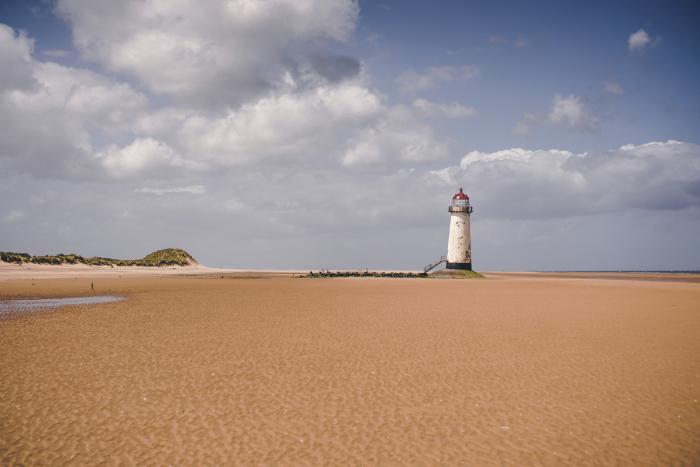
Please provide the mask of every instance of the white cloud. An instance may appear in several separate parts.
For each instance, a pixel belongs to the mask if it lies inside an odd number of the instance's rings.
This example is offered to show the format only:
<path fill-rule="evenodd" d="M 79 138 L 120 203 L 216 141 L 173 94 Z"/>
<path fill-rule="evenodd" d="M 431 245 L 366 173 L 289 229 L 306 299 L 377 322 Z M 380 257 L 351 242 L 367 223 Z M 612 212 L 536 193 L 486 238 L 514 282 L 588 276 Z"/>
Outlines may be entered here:
<path fill-rule="evenodd" d="M 449 66 L 431 67 L 422 72 L 408 71 L 401 74 L 397 79 L 399 87 L 402 92 L 411 94 L 433 88 L 443 82 L 456 81 L 464 81 L 472 79 L 476 77 L 480 74 L 479 68 L 473 65 L 465 65 L 460 67 Z"/>
<path fill-rule="evenodd" d="M 198 195 L 206 193 L 206 188 L 201 185 L 191 185 L 187 186 L 164 188 L 150 188 L 146 187 L 142 188 L 138 188 L 134 190 L 135 193 L 139 193 L 152 194 L 157 196 L 161 196 L 167 194 L 180 193 Z"/>
<path fill-rule="evenodd" d="M 365 88 L 354 84 L 343 83 L 338 85 L 321 87 L 301 94 L 285 94 L 268 97 L 244 106 L 221 117 L 210 117 L 200 114 L 193 115 L 187 118 L 178 132 L 177 138 L 184 151 L 198 160 L 222 166 L 230 166 L 263 161 L 269 158 L 302 158 L 328 157 L 327 151 L 337 150 L 351 134 L 372 123 L 384 110 L 379 98 Z"/>
<path fill-rule="evenodd" d="M 24 104 L 32 101 L 37 105 L 49 105 L 57 108 L 61 106 L 69 117 L 79 119 L 89 125 L 97 125 L 106 130 L 113 130 L 120 126 L 130 126 L 135 118 L 146 110 L 148 105 L 147 99 L 144 95 L 133 90 L 128 84 L 115 81 L 87 70 L 69 68 L 50 62 L 45 63 L 37 63 L 35 67 L 35 76 L 42 88 L 41 92 L 22 97 Z"/>
<path fill-rule="evenodd" d="M 0 58 L 8 67 L 9 72 L 0 74 L 4 77 L 16 76 L 11 80 L 0 78 L 0 157 L 0 167 L 42 176 L 65 177 L 81 177 L 94 175 L 98 167 L 93 157 L 93 132 L 98 131 L 106 134 L 127 133 L 133 128 L 138 116 L 146 111 L 148 104 L 147 97 L 135 91 L 128 85 L 87 70 L 67 67 L 55 63 L 37 61 L 31 55 L 31 41 L 22 35 L 15 35 L 11 29 L 0 24 Z"/>
<path fill-rule="evenodd" d="M 432 176 L 449 186 L 461 184 L 479 196 L 481 205 L 480 211 L 488 216 L 514 218 L 546 218 L 588 215 L 604 212 L 626 211 L 630 209 L 651 209 L 672 210 L 700 206 L 700 145 L 675 141 L 623 146 L 612 151 L 577 154 L 560 150 L 531 150 L 515 148 L 492 152 L 473 151 L 466 154 L 458 165 L 432 172 Z"/>
<path fill-rule="evenodd" d="M 84 171 L 84 167 L 77 161 L 85 160 L 89 146 L 89 137 L 80 124 L 65 112 L 65 95 L 54 95 L 52 89 L 43 79 L 40 72 L 40 65 L 31 58 L 32 42 L 22 34 L 15 35 L 13 30 L 4 25 L 0 25 L 0 80 L 0 168 L 7 171 L 30 172 L 38 174 L 55 174 L 59 176 L 74 176 Z"/>
<path fill-rule="evenodd" d="M 587 110 L 582 100 L 579 96 L 571 95 L 567 96 L 555 95 L 548 119 L 552 124 L 563 124 L 567 125 L 571 128 L 586 130 L 591 130 L 595 128 L 597 124 L 597 118 L 591 115 Z"/>
<path fill-rule="evenodd" d="M 613 81 L 609 81 L 605 83 L 604 84 L 604 91 L 609 94 L 617 95 L 621 95 L 624 94 L 624 88 L 618 83 Z"/>
<path fill-rule="evenodd" d="M 628 49 L 630 53 L 642 53 L 646 50 L 648 46 L 652 45 L 656 45 L 660 40 L 660 36 L 653 39 L 651 37 L 644 29 L 639 29 L 639 30 L 631 34 L 628 39 Z"/>
<path fill-rule="evenodd" d="M 349 148 L 341 159 L 344 166 L 354 168 L 385 166 L 391 161 L 413 164 L 439 160 L 446 158 L 449 150 L 447 145 L 436 140 L 431 128 L 427 126 L 405 126 L 388 120 L 378 126 L 364 131 Z"/>
<path fill-rule="evenodd" d="M 442 104 L 434 103 L 425 99 L 420 98 L 414 100 L 413 107 L 414 107 L 427 117 L 459 118 L 478 115 L 475 108 L 470 106 L 465 106 L 459 103 L 455 102 L 447 104 Z"/>
<path fill-rule="evenodd" d="M 641 29 L 629 35 L 628 42 L 628 49 L 632 52 L 637 51 L 641 52 L 651 43 L 651 39 L 646 31 Z"/>
<path fill-rule="evenodd" d="M 185 160 L 179 155 L 166 143 L 150 138 L 138 138 L 127 146 L 121 147 L 114 145 L 110 146 L 96 156 L 109 175 L 118 178 L 148 174 L 157 171 L 171 171 L 175 169 L 197 168 L 197 164 L 190 161 Z"/>
<path fill-rule="evenodd" d="M 339 163 L 347 167 L 382 167 L 385 171 L 394 165 L 420 163 L 446 157 L 448 149 L 446 144 L 436 139 L 431 128 L 417 120 L 415 113 L 423 115 L 427 112 L 437 116 L 456 117 L 470 114 L 474 111 L 466 106 L 454 105 L 441 106 L 424 101 L 417 106 L 423 109 L 400 107 L 386 108 L 379 97 L 358 84 L 345 82 L 334 85 L 324 86 L 298 94 L 284 94 L 267 97 L 219 117 L 210 117 L 197 113 L 186 118 L 176 133 L 177 147 L 192 160 L 214 167 L 223 167 L 258 164 L 271 160 L 309 164 L 335 165 Z"/>
<path fill-rule="evenodd" d="M 212 104 L 222 103 L 239 103 L 272 87 L 289 68 L 295 47 L 319 39 L 345 40 L 353 30 L 358 13 L 358 4 L 351 0 L 273 0 L 269 1 L 241 0 L 234 2 L 199 2 L 195 0 L 142 2 L 135 0 L 115 2 L 108 0 L 59 0 L 57 9 L 71 24 L 75 45 L 84 57 L 96 61 L 110 70 L 125 73 L 138 79 L 155 93 Z"/>
<path fill-rule="evenodd" d="M 534 113 L 525 113 L 518 123 L 517 122 L 513 130 L 515 134 L 525 135 L 538 126 L 545 124 L 560 125 L 564 125 L 570 128 L 582 131 L 594 131 L 598 128 L 599 118 L 591 114 L 586 107 L 582 98 L 575 95 L 562 96 L 557 94 L 553 98 L 552 104 L 549 111 L 546 115 Z"/>
<path fill-rule="evenodd" d="M 412 107 L 386 107 L 379 96 L 364 86 L 361 79 L 320 81 L 308 88 L 298 76 L 287 72 L 286 82 L 274 92 L 234 109 L 215 111 L 177 106 L 154 108 L 148 96 L 134 90 L 130 85 L 91 71 L 36 60 L 29 57 L 28 75 L 36 82 L 33 88 L 7 90 L 2 96 L 0 118 L 0 143 L 6 150 L 0 156 L 1 167 L 45 177 L 165 178 L 191 170 L 203 170 L 264 163 L 268 160 L 308 165 L 359 167 L 371 165 L 388 171 L 400 164 L 420 163 L 446 157 L 448 145 L 437 140 L 430 128 L 416 117 L 458 118 L 475 114 L 475 109 L 456 103 L 436 104 L 420 98 Z M 321 58 L 319 68 L 330 77 L 337 66 L 352 66 L 347 60 Z M 29 40 L 10 31 L 5 39 L 11 47 L 30 53 Z M 109 144 L 109 141 L 132 141 L 126 144 Z M 450 70 L 452 76 L 468 71 Z"/>
<path fill-rule="evenodd" d="M 0 24 L 0 71 L 0 92 L 7 89 L 31 89 L 34 84 L 32 76 L 32 64 L 31 55 L 33 48 L 33 41 L 28 38 L 22 33 L 15 34 L 13 29 L 3 24 Z"/>

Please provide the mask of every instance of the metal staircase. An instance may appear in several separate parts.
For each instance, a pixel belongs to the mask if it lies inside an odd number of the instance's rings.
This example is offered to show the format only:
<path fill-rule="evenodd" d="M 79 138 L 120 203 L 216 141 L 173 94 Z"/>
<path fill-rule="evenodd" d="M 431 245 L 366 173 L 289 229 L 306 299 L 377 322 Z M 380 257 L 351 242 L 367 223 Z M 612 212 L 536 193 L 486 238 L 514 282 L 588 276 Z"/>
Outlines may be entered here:
<path fill-rule="evenodd" d="M 442 255 L 439 259 L 428 265 L 424 267 L 424 273 L 427 273 L 436 267 L 443 263 L 447 263 L 447 257 Z"/>

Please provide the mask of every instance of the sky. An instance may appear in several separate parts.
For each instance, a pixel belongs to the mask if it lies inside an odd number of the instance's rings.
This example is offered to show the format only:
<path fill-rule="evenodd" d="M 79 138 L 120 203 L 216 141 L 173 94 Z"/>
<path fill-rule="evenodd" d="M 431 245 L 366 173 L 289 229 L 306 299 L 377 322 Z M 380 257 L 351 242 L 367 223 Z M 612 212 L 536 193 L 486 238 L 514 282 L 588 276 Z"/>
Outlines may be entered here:
<path fill-rule="evenodd" d="M 3 0 L 0 11 L 0 250 L 39 254 L 73 253 L 135 259 L 162 247 L 183 247 L 205 265 L 216 267 L 303 270 L 324 268 L 419 269 L 446 252 L 451 196 L 462 186 L 472 199 L 472 260 L 476 270 L 700 270 L 700 5 L 698 1 L 530 2 L 291 0 L 124 0 Z"/>

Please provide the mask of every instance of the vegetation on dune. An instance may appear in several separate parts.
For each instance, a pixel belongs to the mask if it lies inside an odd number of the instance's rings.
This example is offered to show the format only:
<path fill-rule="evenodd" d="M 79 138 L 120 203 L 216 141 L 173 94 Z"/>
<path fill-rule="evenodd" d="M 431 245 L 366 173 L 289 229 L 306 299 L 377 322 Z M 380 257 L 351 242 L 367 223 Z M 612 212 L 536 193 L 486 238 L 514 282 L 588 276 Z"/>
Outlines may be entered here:
<path fill-rule="evenodd" d="M 6 252 L 0 252 L 0 261 L 21 264 L 25 263 L 59 265 L 64 264 L 83 264 L 95 266 L 141 266 L 152 267 L 175 266 L 186 266 L 198 263 L 187 251 L 177 248 L 168 248 L 153 252 L 140 259 L 117 259 L 101 257 L 85 257 L 75 254 L 65 254 L 32 256 L 26 253 Z"/>
<path fill-rule="evenodd" d="M 157 250 L 145 256 L 142 260 L 148 263 L 159 264 L 171 264 L 184 265 L 196 263 L 196 261 L 189 253 L 182 249 L 174 248 L 169 248 L 167 249 Z"/>
<path fill-rule="evenodd" d="M 24 262 L 28 262 L 31 260 L 31 256 L 27 253 L 5 252 L 0 252 L 0 260 L 4 262 L 9 262 L 16 263 L 20 264 Z"/>

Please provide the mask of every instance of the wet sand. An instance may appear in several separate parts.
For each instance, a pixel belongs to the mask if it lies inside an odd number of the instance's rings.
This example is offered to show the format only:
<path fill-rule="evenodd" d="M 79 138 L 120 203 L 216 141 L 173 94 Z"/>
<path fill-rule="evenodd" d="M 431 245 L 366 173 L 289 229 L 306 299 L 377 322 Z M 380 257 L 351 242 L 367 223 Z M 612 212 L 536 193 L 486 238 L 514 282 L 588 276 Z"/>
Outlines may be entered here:
<path fill-rule="evenodd" d="M 0 281 L 0 298 L 86 296 L 93 281 L 96 293 L 128 297 L 122 302 L 67 307 L 0 321 L 0 464 L 162 464 L 501 465 L 700 464 L 700 287 L 699 283 L 500 275 L 478 280 L 390 279 L 302 279 L 287 277 L 114 277 Z"/>

